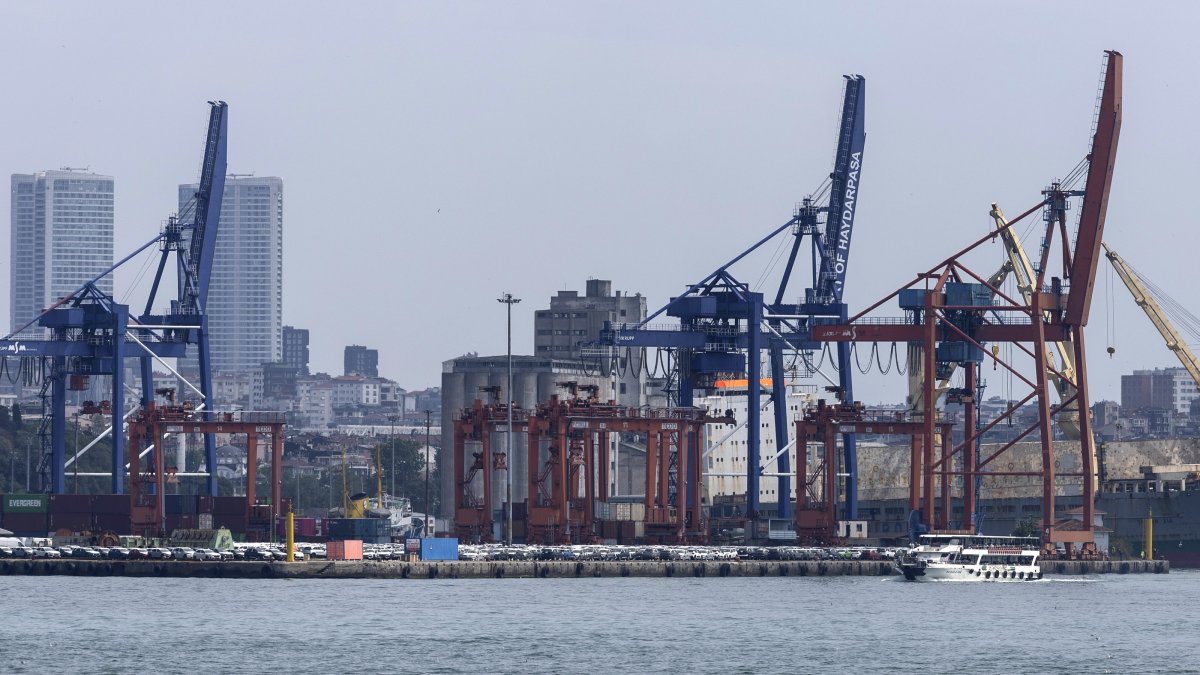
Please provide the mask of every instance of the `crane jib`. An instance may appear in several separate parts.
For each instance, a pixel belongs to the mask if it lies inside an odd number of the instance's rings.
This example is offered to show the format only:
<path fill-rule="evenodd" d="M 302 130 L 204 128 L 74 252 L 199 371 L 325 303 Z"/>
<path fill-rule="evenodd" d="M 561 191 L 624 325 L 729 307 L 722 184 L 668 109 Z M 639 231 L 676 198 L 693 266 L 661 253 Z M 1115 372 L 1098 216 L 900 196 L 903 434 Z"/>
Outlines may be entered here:
<path fill-rule="evenodd" d="M 837 250 L 834 256 L 834 287 L 839 298 L 843 289 L 854 218 L 858 185 L 859 169 L 861 165 L 861 151 L 851 155 L 850 169 L 848 173 L 843 196 L 843 204 Z"/>

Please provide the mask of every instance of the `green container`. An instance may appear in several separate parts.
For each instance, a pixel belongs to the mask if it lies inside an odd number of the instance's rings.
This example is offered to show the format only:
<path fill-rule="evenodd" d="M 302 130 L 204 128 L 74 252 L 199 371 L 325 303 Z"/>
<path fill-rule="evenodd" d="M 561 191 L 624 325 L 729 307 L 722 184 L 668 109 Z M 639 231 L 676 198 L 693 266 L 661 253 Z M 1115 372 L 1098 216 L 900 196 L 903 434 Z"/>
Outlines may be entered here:
<path fill-rule="evenodd" d="M 3 500 L 3 513 L 47 513 L 49 501 L 49 496 L 45 494 L 11 494 L 5 496 Z"/>

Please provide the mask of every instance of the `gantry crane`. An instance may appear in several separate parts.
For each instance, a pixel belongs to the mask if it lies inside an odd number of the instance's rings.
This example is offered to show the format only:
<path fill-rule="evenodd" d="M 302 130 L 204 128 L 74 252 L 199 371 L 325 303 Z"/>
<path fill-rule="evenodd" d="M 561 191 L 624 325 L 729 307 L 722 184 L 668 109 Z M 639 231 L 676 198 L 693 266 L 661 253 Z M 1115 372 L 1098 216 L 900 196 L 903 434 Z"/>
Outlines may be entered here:
<path fill-rule="evenodd" d="M 1093 540 L 1095 455 L 1089 415 L 1080 415 L 1080 471 L 1065 472 L 1056 467 L 1050 418 L 1065 407 L 1088 410 L 1083 334 L 1088 321 L 1122 118 L 1122 55 L 1108 50 L 1092 125 L 1090 152 L 1065 181 L 1052 183 L 1035 205 L 1002 227 L 1008 228 L 1040 210 L 1043 214 L 1044 236 L 1028 299 L 1010 297 L 984 276 L 969 269 L 964 258 L 997 236 L 994 231 L 949 257 L 841 325 L 814 326 L 813 339 L 834 342 L 902 342 L 919 345 L 923 369 L 921 430 L 914 435 L 909 507 L 920 512 L 922 522 L 943 529 L 950 528 L 952 483 L 961 476 L 964 515 L 974 513 L 974 490 L 964 488 L 1021 439 L 1036 431 L 1041 439 L 1041 469 L 988 471 L 989 475 L 1027 476 L 1041 478 L 1043 541 L 1090 544 Z M 991 359 L 1029 387 L 1029 393 L 988 424 L 977 426 L 977 374 L 988 344 L 1012 343 L 1016 358 L 1028 357 L 1030 364 L 1019 363 L 993 349 Z M 939 370 L 951 365 L 964 368 L 965 390 L 972 393 L 964 398 L 964 440 L 935 460 L 934 447 L 940 431 L 935 408 Z M 1014 440 L 977 462 L 973 450 L 979 438 L 997 423 L 1011 418 L 1028 402 L 1036 412 L 1034 423 L 1023 428 Z M 1058 376 L 1070 382 L 1075 395 L 1055 405 L 1051 402 L 1049 372 L 1055 369 L 1046 350 L 1056 341 L 1072 345 L 1073 378 L 1059 371 Z M 1055 519 L 1054 497 L 1064 475 L 1082 482 L 1082 524 L 1062 527 Z M 865 316 L 894 297 L 905 314 L 902 321 Z M 1067 225 L 1068 199 L 1083 197 L 1078 225 L 1072 237 Z M 1061 250 L 1061 269 L 1051 274 L 1050 253 L 1055 245 Z M 1085 190 L 1074 191 L 1071 184 L 1086 175 Z M 941 485 L 942 500 L 935 502 L 935 484 Z"/>
<path fill-rule="evenodd" d="M 846 75 L 834 167 L 829 179 L 828 204 L 818 204 L 819 197 L 806 197 L 788 221 L 637 324 L 606 324 L 598 342 L 610 347 L 675 349 L 678 385 L 677 406 L 692 407 L 695 390 L 711 387 L 717 378 L 730 373 L 747 380 L 747 517 L 757 518 L 760 508 L 760 409 L 763 353 L 768 354 L 774 419 L 779 517 L 791 516 L 791 489 L 784 351 L 804 356 L 806 368 L 811 368 L 811 353 L 825 346 L 810 339 L 810 330 L 820 323 L 844 322 L 849 314 L 843 299 L 859 197 L 865 140 L 865 77 Z M 785 231 L 794 237 L 786 266 L 772 302 L 734 277 L 729 268 Z M 813 261 L 812 280 L 801 304 L 784 304 L 789 281 L 806 234 L 810 239 Z M 857 464 L 854 434 L 843 436 L 847 518 L 857 518 Z M 849 344 L 835 346 L 838 360 L 838 394 L 847 401 L 853 398 Z M 655 328 L 650 322 L 663 314 L 680 319 L 678 329 Z"/>
<path fill-rule="evenodd" d="M 200 183 L 191 210 L 171 219 L 157 236 L 41 313 L 0 341 L 0 355 L 37 359 L 46 377 L 43 402 L 42 489 L 52 493 L 64 493 L 66 458 L 65 402 L 69 378 L 72 388 L 84 389 L 91 375 L 110 375 L 111 389 L 112 439 L 111 493 L 123 494 L 126 462 L 124 424 L 125 358 L 140 358 L 143 407 L 154 401 L 153 360 L 175 373 L 162 359 L 185 357 L 188 343 L 197 345 L 200 361 L 200 386 L 190 385 L 207 402 L 211 393 L 206 302 L 226 170 L 227 103 L 219 101 L 211 103 Z M 137 315 L 98 288 L 96 283 L 156 244 L 162 253 L 153 286 L 144 313 Z M 179 293 L 166 314 L 154 313 L 152 305 L 170 254 L 176 253 Z M 209 494 L 217 495 L 215 443 L 210 435 L 205 436 L 205 451 Z M 12 339 L 36 323 L 51 332 L 48 339 Z"/>
<path fill-rule="evenodd" d="M 1115 270 L 1133 296 L 1135 303 L 1142 308 L 1161 335 L 1166 343 L 1167 348 L 1173 352 L 1194 381 L 1200 388 L 1200 363 L 1191 349 L 1182 338 L 1166 314 L 1150 292 L 1141 278 L 1125 261 L 1120 255 L 1104 244 L 1105 254 Z"/>

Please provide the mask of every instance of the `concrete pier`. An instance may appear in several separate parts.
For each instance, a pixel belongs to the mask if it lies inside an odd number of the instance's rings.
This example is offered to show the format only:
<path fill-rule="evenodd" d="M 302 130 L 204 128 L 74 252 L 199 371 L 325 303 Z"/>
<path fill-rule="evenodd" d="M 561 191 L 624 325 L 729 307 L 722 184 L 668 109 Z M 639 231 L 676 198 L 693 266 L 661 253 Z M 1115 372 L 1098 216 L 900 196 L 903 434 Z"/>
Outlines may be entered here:
<path fill-rule="evenodd" d="M 538 578 L 629 577 L 772 577 L 889 576 L 896 573 L 888 561 L 514 561 L 403 562 L 399 561 L 312 561 L 288 563 L 248 562 L 147 561 L 50 559 L 2 559 L 0 563 L 0 575 L 48 575 L 230 578 L 333 579 Z M 1125 561 L 1047 561 L 1042 563 L 1043 575 L 1169 573 L 1167 561 Z"/>

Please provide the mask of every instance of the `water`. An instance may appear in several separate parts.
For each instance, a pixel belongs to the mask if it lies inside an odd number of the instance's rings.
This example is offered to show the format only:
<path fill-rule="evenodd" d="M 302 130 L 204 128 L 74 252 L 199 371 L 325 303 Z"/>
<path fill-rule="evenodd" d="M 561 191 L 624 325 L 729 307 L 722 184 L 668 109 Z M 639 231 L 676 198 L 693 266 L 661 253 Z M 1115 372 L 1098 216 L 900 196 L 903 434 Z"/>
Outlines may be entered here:
<path fill-rule="evenodd" d="M 255 580 L 41 577 L 0 577 L 0 672 L 29 673 L 219 672 L 610 673 L 837 673 L 869 671 L 911 673 L 1200 673 L 1200 571 L 1177 571 L 1167 575 L 1056 577 L 1033 583 L 907 583 L 888 577 L 472 580 Z"/>

